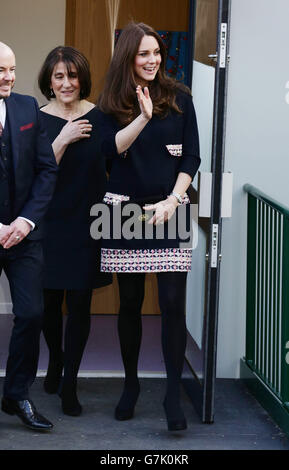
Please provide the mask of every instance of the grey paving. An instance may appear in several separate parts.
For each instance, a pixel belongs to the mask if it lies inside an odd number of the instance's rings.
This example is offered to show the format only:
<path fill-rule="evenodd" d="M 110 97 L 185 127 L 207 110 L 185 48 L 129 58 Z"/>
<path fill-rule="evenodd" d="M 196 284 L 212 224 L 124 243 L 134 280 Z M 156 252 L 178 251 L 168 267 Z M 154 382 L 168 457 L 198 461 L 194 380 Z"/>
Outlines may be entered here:
<path fill-rule="evenodd" d="M 83 414 L 79 417 L 71 417 L 63 415 L 60 406 L 60 398 L 56 395 L 48 395 L 42 390 L 43 378 L 37 378 L 30 395 L 40 411 L 55 424 L 51 433 L 38 433 L 25 428 L 18 418 L 0 412 L 0 450 L 151 450 L 289 450 L 289 440 L 285 435 L 247 390 L 240 380 L 217 380 L 215 420 L 214 424 L 205 424 L 201 423 L 186 394 L 183 392 L 183 406 L 188 422 L 188 430 L 176 433 L 167 432 L 165 418 L 161 403 L 164 394 L 165 380 L 158 378 L 141 378 L 141 394 L 137 405 L 134 419 L 126 422 L 116 422 L 113 417 L 113 409 L 119 397 L 122 387 L 122 380 L 118 378 L 79 378 L 79 397 L 83 407 Z M 0 379 L 0 387 L 4 380 Z"/>

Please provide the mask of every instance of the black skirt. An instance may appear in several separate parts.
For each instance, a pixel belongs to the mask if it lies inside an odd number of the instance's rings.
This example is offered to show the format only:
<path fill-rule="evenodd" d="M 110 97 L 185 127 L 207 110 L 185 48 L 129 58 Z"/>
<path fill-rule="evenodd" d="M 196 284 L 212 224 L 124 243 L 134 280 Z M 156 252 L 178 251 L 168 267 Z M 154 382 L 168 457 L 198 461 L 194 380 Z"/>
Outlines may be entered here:
<path fill-rule="evenodd" d="M 190 229 L 191 225 L 191 207 L 187 194 L 183 199 L 183 204 L 179 206 L 170 221 L 158 226 L 147 223 L 153 215 L 153 211 L 145 211 L 142 205 L 153 204 L 166 198 L 161 195 L 138 199 L 134 199 L 127 196 L 110 193 L 106 193 L 104 200 L 109 212 L 109 231 L 102 240 L 101 257 L 101 271 L 106 273 L 115 272 L 149 272 L 190 271 L 192 254 L 191 235 Z"/>

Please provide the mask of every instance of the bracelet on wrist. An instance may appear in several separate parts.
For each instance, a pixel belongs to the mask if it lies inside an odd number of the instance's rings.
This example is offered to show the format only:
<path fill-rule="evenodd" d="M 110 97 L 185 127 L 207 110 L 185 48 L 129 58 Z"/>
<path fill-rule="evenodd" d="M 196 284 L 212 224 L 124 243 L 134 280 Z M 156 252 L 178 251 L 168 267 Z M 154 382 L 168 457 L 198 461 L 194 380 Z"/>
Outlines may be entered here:
<path fill-rule="evenodd" d="M 170 196 L 174 196 L 177 200 L 179 204 L 182 204 L 182 197 L 179 193 L 173 192 L 172 193 L 171 191 Z"/>

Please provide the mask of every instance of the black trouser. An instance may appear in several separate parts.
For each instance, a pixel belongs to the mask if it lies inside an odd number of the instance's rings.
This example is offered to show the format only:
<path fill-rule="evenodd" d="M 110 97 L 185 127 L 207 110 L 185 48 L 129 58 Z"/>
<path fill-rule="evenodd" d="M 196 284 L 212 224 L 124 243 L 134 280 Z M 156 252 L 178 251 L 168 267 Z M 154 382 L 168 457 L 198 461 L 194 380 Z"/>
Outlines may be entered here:
<path fill-rule="evenodd" d="M 77 375 L 80 365 L 84 349 L 86 345 L 90 330 L 90 309 L 92 289 L 68 289 L 66 292 L 66 301 L 68 312 L 68 316 L 66 324 L 64 340 L 64 372 L 63 383 L 76 388 Z M 62 361 L 63 316 L 62 315 L 62 305 L 65 291 L 62 289 L 44 289 L 44 319 L 43 332 L 48 346 L 50 357 L 50 361 L 55 362 Z"/>
<path fill-rule="evenodd" d="M 43 257 L 41 241 L 32 241 L 25 239 L 18 245 L 5 250 L 0 246 L 0 274 L 3 269 L 8 279 L 10 287 L 11 297 L 13 305 L 14 323 L 9 348 L 9 352 L 6 370 L 6 378 L 4 382 L 4 396 L 16 400 L 29 399 L 29 389 L 33 382 L 36 376 L 39 356 L 39 342 L 42 325 L 43 311 L 42 281 L 43 279 Z"/>
<path fill-rule="evenodd" d="M 157 273 L 159 303 L 162 316 L 162 346 L 167 375 L 167 394 L 175 395 L 177 401 L 179 398 L 179 386 L 183 368 L 186 343 L 185 305 L 186 295 L 186 281 L 187 273 L 179 272 L 167 272 L 163 273 Z M 137 376 L 137 368 L 142 332 L 141 309 L 144 297 L 144 288 L 145 274 L 139 273 L 135 274 L 125 273 L 120 273 L 118 278 L 120 297 L 120 307 L 118 321 L 118 328 L 122 357 L 125 370 L 126 380 L 134 380 Z"/>

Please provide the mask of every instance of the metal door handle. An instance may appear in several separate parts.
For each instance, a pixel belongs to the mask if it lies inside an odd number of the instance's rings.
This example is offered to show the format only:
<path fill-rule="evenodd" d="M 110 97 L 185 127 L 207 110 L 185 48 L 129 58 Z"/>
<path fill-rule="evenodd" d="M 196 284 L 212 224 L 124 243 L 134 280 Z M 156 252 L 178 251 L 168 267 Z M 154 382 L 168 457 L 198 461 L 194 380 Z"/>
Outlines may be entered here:
<path fill-rule="evenodd" d="M 217 62 L 218 58 L 218 54 L 216 53 L 214 54 L 209 54 L 208 57 L 216 62 Z"/>

